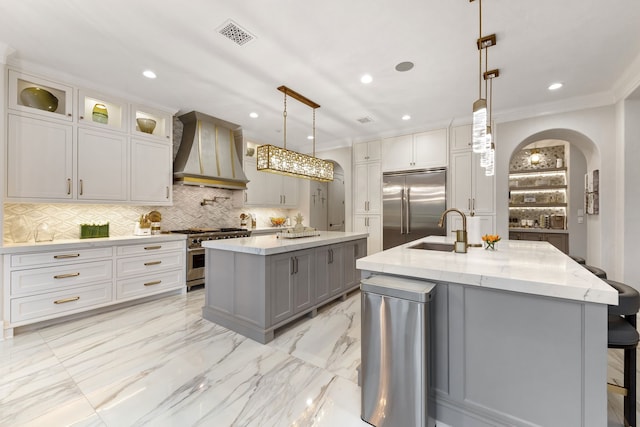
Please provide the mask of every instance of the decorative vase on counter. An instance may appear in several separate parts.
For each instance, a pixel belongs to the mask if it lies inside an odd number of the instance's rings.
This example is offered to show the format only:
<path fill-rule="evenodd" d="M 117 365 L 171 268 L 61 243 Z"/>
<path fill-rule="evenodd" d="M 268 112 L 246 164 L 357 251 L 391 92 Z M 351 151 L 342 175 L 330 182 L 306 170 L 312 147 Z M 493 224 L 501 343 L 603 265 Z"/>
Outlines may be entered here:
<path fill-rule="evenodd" d="M 14 243 L 19 243 L 26 242 L 29 240 L 31 233 L 31 224 L 27 218 L 23 215 L 19 215 L 12 223 L 10 229 L 11 237 Z"/>
<path fill-rule="evenodd" d="M 104 124 L 108 124 L 108 111 L 105 105 L 100 103 L 98 103 L 93 107 L 92 116 L 92 120 L 95 122 Z"/>

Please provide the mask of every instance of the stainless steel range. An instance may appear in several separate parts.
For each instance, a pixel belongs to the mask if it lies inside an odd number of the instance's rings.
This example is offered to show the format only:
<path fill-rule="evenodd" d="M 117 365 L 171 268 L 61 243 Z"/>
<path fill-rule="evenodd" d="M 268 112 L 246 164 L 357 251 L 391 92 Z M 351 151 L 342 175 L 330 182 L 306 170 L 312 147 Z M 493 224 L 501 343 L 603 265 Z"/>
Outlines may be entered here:
<path fill-rule="evenodd" d="M 205 249 L 201 247 L 201 242 L 211 240 L 225 239 L 245 237 L 251 236 L 251 231 L 239 228 L 223 228 L 215 229 L 193 228 L 192 229 L 171 231 L 171 233 L 187 234 L 186 284 L 188 292 L 192 286 L 204 285 L 205 281 Z"/>

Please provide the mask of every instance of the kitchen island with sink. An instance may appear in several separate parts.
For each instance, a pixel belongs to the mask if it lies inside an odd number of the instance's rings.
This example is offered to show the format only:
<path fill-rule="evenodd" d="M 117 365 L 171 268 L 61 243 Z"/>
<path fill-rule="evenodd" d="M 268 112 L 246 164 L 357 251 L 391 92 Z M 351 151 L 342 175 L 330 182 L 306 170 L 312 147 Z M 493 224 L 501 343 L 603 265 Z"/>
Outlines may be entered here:
<path fill-rule="evenodd" d="M 356 270 L 356 260 L 366 255 L 367 233 L 322 231 L 317 236 L 289 239 L 271 235 L 254 236 L 243 238 L 202 242 L 202 246 L 206 249 L 205 297 L 204 318 L 262 343 L 272 341 L 276 329 L 306 314 L 315 315 L 317 308 L 358 288 L 360 276 Z"/>
<path fill-rule="evenodd" d="M 423 280 L 437 284 L 428 321 L 431 336 L 429 372 L 430 397 L 429 416 L 451 426 L 554 425 L 601 426 L 607 423 L 607 304 L 617 304 L 618 295 L 616 291 L 547 242 L 519 241 L 501 241 L 496 251 L 470 247 L 467 254 L 442 251 L 437 243 L 446 242 L 444 237 L 431 236 L 360 259 L 356 264 L 363 276 L 386 275 Z"/>

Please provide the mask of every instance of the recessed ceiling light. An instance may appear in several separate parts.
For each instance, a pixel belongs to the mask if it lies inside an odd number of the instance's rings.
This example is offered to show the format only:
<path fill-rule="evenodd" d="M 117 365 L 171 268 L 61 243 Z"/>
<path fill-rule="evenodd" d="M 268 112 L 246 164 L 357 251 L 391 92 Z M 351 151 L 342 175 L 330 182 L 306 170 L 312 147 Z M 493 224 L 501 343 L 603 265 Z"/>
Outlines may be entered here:
<path fill-rule="evenodd" d="M 142 74 L 147 78 L 151 79 L 155 79 L 157 77 L 155 73 L 153 71 L 149 70 L 144 70 Z"/>
<path fill-rule="evenodd" d="M 259 117 L 258 113 L 254 112 L 252 112 L 248 115 L 252 118 L 257 118 Z"/>
<path fill-rule="evenodd" d="M 402 116 L 402 120 L 407 121 L 411 119 L 411 116 L 407 114 L 406 114 Z"/>
<path fill-rule="evenodd" d="M 563 85 L 563 84 L 558 82 L 551 84 L 548 88 L 548 90 L 555 90 L 559 89 L 564 86 Z"/>
<path fill-rule="evenodd" d="M 308 141 L 309 140 L 313 140 L 314 139 L 313 135 L 308 135 L 310 136 L 307 136 Z"/>
<path fill-rule="evenodd" d="M 405 61 L 405 62 L 398 63 L 395 67 L 396 70 L 400 72 L 403 72 L 411 70 L 414 66 L 414 64 L 413 63 L 409 61 Z"/>
<path fill-rule="evenodd" d="M 362 84 L 367 84 L 371 83 L 373 79 L 371 75 L 367 74 L 366 74 L 362 76 L 360 80 Z"/>

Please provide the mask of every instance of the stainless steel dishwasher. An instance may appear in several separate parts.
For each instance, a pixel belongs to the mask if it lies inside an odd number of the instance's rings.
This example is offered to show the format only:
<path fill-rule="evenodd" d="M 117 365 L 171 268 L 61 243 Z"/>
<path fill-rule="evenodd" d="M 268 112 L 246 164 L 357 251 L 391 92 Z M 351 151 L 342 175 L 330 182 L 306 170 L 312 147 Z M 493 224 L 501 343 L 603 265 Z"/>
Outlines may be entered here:
<path fill-rule="evenodd" d="M 393 276 L 377 275 L 361 280 L 362 315 L 361 338 L 361 418 L 366 422 L 377 427 L 428 426 L 429 418 L 428 410 L 429 322 L 429 304 L 435 284 L 428 282 Z"/>

